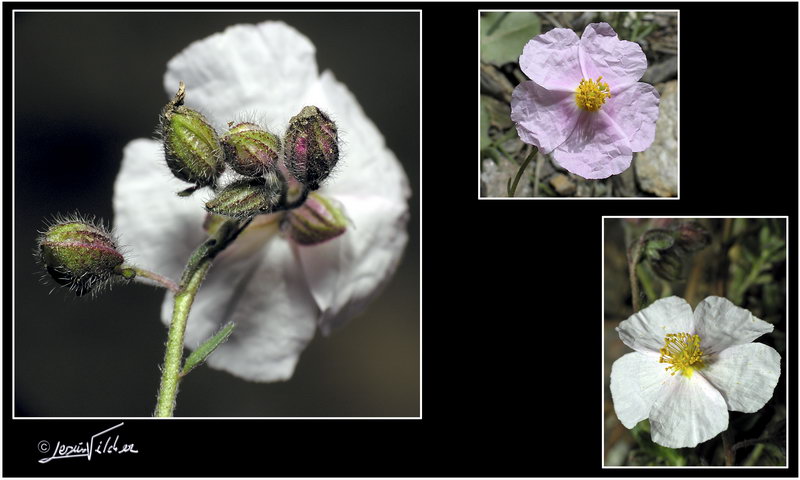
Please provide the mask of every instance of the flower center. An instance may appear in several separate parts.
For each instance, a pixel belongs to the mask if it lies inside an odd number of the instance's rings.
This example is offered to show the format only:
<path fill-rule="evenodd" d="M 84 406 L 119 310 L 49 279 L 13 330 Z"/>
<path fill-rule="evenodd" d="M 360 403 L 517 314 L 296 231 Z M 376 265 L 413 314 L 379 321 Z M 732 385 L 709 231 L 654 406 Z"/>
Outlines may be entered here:
<path fill-rule="evenodd" d="M 685 333 L 672 333 L 666 335 L 664 347 L 660 349 L 661 356 L 658 363 L 667 363 L 671 365 L 664 369 L 674 375 L 679 371 L 689 379 L 696 369 L 704 368 L 703 357 L 704 353 L 700 348 L 700 338 L 697 334 L 692 335 Z"/>
<path fill-rule="evenodd" d="M 605 103 L 606 99 L 611 97 L 609 86 L 606 82 L 601 82 L 603 76 L 599 76 L 597 81 L 590 79 L 582 79 L 576 90 L 576 95 L 575 100 L 578 107 L 591 112 L 597 111 Z"/>

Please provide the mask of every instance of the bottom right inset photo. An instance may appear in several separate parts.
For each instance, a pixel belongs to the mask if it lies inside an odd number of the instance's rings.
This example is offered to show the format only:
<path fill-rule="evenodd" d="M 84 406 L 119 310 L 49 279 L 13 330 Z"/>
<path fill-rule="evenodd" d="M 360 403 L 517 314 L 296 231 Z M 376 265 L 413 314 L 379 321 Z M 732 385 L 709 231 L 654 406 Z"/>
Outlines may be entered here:
<path fill-rule="evenodd" d="M 787 359 L 788 309 L 787 286 L 788 217 L 735 217 L 657 218 L 603 217 L 603 467 L 787 467 Z"/>

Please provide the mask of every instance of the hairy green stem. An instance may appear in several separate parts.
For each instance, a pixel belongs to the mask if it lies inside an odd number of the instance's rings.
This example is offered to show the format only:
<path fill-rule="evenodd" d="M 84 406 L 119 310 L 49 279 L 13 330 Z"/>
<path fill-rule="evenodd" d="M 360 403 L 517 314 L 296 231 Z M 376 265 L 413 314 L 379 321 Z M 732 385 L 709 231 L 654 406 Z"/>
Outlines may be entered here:
<path fill-rule="evenodd" d="M 210 258 L 196 269 L 187 284 L 182 287 L 180 291 L 175 297 L 172 319 L 168 336 L 164 364 L 162 368 L 162 377 L 155 414 L 156 417 L 171 417 L 174 410 L 180 376 L 183 351 L 184 335 L 189 313 L 196 294 L 211 264 Z"/>
<path fill-rule="evenodd" d="M 189 314 L 196 295 L 216 255 L 227 247 L 246 227 L 251 221 L 228 220 L 221 225 L 218 230 L 199 246 L 195 250 L 190 257 L 175 296 L 172 319 L 169 330 L 157 403 L 154 416 L 159 417 L 172 417 L 181 376 L 184 336 Z"/>
<path fill-rule="evenodd" d="M 148 279 L 156 283 L 160 286 L 169 290 L 173 293 L 177 293 L 180 287 L 171 279 L 159 274 L 142 268 L 137 266 L 124 264 L 117 268 L 120 274 L 127 278 L 133 276 L 133 279 L 139 281 L 143 278 Z"/>

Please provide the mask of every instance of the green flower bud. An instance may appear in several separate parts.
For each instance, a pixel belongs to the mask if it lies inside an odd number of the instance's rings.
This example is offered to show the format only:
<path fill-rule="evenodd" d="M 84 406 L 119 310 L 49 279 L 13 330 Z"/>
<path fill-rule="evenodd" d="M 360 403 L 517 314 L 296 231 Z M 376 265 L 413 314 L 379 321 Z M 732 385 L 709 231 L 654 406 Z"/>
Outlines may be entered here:
<path fill-rule="evenodd" d="M 242 175 L 253 177 L 263 176 L 267 172 L 273 170 L 281 148 L 281 142 L 279 138 L 252 123 L 240 123 L 229 130 L 221 139 L 221 144 L 223 148 L 225 161 L 233 170 Z"/>
<path fill-rule="evenodd" d="M 167 165 L 175 177 L 183 181 L 195 184 L 195 186 L 181 193 L 187 195 L 199 188 L 207 186 L 215 188 L 217 180 L 224 169 L 223 152 L 216 132 L 203 115 L 183 105 L 185 97 L 185 85 L 181 82 L 175 97 L 162 110 L 160 126 L 160 132 L 163 143 Z"/>
<path fill-rule="evenodd" d="M 278 209 L 277 207 L 282 204 L 286 194 L 286 186 L 282 178 L 274 172 L 269 172 L 263 177 L 238 180 L 231 183 L 218 192 L 217 196 L 205 204 L 206 210 L 214 214 L 243 219 L 252 217 L 261 214 L 270 213 Z"/>
<path fill-rule="evenodd" d="M 318 189 L 321 182 L 325 180 L 336 165 L 339 156 L 337 129 L 333 121 L 315 106 L 305 106 L 299 114 L 291 118 L 284 142 L 286 151 L 286 166 L 295 178 L 312 190 Z"/>
<path fill-rule="evenodd" d="M 283 231 L 295 242 L 300 245 L 315 245 L 337 237 L 345 232 L 347 224 L 347 218 L 343 215 L 341 207 L 333 203 L 333 201 L 315 193 L 311 193 L 301 207 L 290 210 L 285 216 L 282 225 Z"/>
<path fill-rule="evenodd" d="M 71 289 L 80 296 L 105 284 L 117 273 L 117 269 L 124 261 L 123 255 L 119 252 L 116 242 L 111 235 L 102 225 L 97 225 L 81 219 L 60 221 L 52 225 L 38 238 L 36 254 L 40 262 L 46 269 L 55 282 Z"/>

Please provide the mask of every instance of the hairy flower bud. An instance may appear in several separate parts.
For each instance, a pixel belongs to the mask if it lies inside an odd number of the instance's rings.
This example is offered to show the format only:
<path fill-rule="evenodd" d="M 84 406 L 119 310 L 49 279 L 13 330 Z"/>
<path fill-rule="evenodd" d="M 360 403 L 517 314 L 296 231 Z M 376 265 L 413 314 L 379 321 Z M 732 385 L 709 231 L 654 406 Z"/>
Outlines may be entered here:
<path fill-rule="evenodd" d="M 339 150 L 338 145 L 337 128 L 327 115 L 314 106 L 305 106 L 300 113 L 291 118 L 284 142 L 286 153 L 286 166 L 293 175 L 310 190 L 315 190 L 319 188 L 321 182 L 326 179 L 338 161 Z"/>
<path fill-rule="evenodd" d="M 281 142 L 279 138 L 252 123 L 240 123 L 233 127 L 221 138 L 220 142 L 223 148 L 225 161 L 233 170 L 242 175 L 253 177 L 258 177 L 274 169 L 281 147 Z"/>
<path fill-rule="evenodd" d="M 59 284 L 68 287 L 80 296 L 103 284 L 111 278 L 124 260 L 111 234 L 101 225 L 96 225 L 87 221 L 78 220 L 60 221 L 50 226 L 37 240 L 37 257 L 46 268 L 51 277 Z"/>
<path fill-rule="evenodd" d="M 275 211 L 282 202 L 286 194 L 286 185 L 282 178 L 274 172 L 268 172 L 264 177 L 241 179 L 233 182 L 219 191 L 216 197 L 206 203 L 206 210 L 214 214 L 243 219 Z"/>
<path fill-rule="evenodd" d="M 343 214 L 340 206 L 336 205 L 333 201 L 315 193 L 311 193 L 301 207 L 289 210 L 284 218 L 282 226 L 283 231 L 296 243 L 300 245 L 315 245 L 334 238 L 345 232 L 347 224 L 347 219 Z"/>
<path fill-rule="evenodd" d="M 215 187 L 218 178 L 224 169 L 223 152 L 216 132 L 203 115 L 198 112 L 183 105 L 185 97 L 185 85 L 181 82 L 175 97 L 162 109 L 160 129 L 167 164 L 174 176 L 183 181 L 195 184 L 193 188 L 187 190 L 182 194 L 188 194 L 199 188 L 207 186 Z"/>
<path fill-rule="evenodd" d="M 688 252 L 694 252 L 702 249 L 711 243 L 712 238 L 710 233 L 701 225 L 695 222 L 689 222 L 679 225 L 676 229 L 676 245 Z"/>

